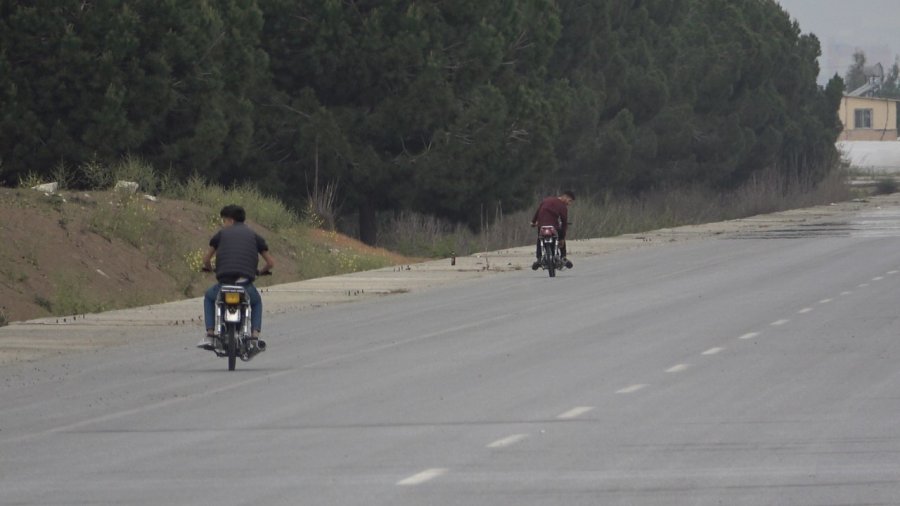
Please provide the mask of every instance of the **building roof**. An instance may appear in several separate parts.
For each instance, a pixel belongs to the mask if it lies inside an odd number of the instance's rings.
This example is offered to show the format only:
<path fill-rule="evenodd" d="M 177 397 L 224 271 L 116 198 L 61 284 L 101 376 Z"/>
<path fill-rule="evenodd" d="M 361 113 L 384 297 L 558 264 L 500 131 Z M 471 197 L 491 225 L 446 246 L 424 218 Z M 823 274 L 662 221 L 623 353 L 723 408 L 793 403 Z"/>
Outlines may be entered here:
<path fill-rule="evenodd" d="M 848 93 L 848 96 L 854 97 L 871 98 L 870 94 L 874 93 L 880 86 L 876 83 L 872 82 L 867 82 L 867 83 L 852 91 Z"/>
<path fill-rule="evenodd" d="M 884 82 L 884 71 L 883 67 L 880 63 L 876 63 L 875 65 L 863 67 L 862 71 L 866 81 L 866 83 L 849 93 L 849 96 L 861 97 L 862 96 L 873 96 L 880 88 Z"/>
<path fill-rule="evenodd" d="M 854 90 L 854 92 L 844 94 L 844 98 L 862 99 L 866 100 L 881 101 L 896 102 L 900 102 L 900 99 L 880 97 L 868 96 L 860 95 L 856 95 L 852 94 L 859 90 Z M 864 88 L 865 86 L 860 88 Z"/>

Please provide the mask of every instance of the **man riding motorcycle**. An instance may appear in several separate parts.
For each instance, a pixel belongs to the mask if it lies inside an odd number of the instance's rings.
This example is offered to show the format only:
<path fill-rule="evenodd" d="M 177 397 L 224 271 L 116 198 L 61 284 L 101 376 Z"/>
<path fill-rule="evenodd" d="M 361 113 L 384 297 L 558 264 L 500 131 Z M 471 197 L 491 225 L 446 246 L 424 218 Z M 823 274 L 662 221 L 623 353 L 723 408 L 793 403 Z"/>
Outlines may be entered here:
<path fill-rule="evenodd" d="M 201 349 L 215 350 L 215 301 L 222 284 L 231 284 L 244 286 L 250 302 L 252 338 L 254 342 L 258 341 L 261 330 L 262 316 L 262 300 L 253 282 L 258 274 L 266 274 L 274 268 L 275 263 L 265 240 L 244 224 L 246 213 L 242 207 L 232 204 L 224 207 L 219 211 L 224 226 L 211 239 L 209 243 L 210 248 L 203 258 L 203 271 L 212 271 L 211 260 L 216 257 L 215 273 L 218 282 L 206 291 L 204 301 L 204 315 L 206 335 L 196 346 Z M 262 256 L 265 262 L 263 269 L 257 271 L 258 255 Z"/>
<path fill-rule="evenodd" d="M 532 219 L 531 226 L 535 227 L 552 226 L 557 230 L 560 251 L 565 267 L 570 269 L 574 266 L 566 257 L 566 244 L 565 240 L 568 223 L 568 207 L 575 199 L 575 193 L 571 190 L 565 190 L 558 196 L 547 197 L 540 202 L 539 206 Z M 537 243 L 537 261 L 532 264 L 532 269 L 536 270 L 540 268 L 541 253 L 541 241 L 539 236 Z"/>

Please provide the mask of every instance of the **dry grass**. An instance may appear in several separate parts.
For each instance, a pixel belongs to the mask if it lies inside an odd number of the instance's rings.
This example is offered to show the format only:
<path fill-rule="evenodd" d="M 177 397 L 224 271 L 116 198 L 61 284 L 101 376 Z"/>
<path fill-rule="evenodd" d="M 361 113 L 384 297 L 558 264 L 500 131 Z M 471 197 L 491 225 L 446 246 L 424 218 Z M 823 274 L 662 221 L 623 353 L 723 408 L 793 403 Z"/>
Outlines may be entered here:
<path fill-rule="evenodd" d="M 619 197 L 611 195 L 596 197 L 581 197 L 570 209 L 570 239 L 606 237 L 685 225 L 714 222 L 846 200 L 851 196 L 844 174 L 835 173 L 817 184 L 800 177 L 786 180 L 772 173 L 764 173 L 753 178 L 740 189 L 723 194 L 699 187 L 656 192 L 637 197 Z M 409 256 L 446 257 L 452 254 L 463 255 L 530 244 L 534 235 L 530 225 L 533 209 L 504 215 L 497 210 L 498 219 L 483 227 L 481 232 L 474 232 L 466 227 L 429 216 L 408 212 L 398 213 L 379 232 L 379 245 Z"/>

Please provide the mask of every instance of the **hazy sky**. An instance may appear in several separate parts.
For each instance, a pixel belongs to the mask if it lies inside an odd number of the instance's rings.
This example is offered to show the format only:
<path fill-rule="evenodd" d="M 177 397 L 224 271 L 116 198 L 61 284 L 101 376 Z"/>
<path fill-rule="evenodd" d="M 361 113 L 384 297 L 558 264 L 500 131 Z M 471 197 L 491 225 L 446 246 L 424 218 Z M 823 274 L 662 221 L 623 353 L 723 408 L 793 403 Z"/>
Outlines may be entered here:
<path fill-rule="evenodd" d="M 824 56 L 819 61 L 822 72 L 820 79 L 826 79 L 836 73 L 843 75 L 851 61 L 852 52 L 856 47 L 866 52 L 868 64 L 880 62 L 886 69 L 894 63 L 894 58 L 900 54 L 900 0 L 775 0 L 798 22 L 803 33 L 814 33 L 821 41 Z"/>

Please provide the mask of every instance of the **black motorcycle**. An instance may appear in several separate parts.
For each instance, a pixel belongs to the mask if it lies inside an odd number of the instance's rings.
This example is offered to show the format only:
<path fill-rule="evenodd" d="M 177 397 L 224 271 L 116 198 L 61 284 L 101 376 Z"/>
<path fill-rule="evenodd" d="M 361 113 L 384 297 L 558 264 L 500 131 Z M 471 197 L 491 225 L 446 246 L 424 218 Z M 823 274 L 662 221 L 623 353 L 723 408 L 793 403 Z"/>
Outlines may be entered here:
<path fill-rule="evenodd" d="M 252 339 L 251 318 L 251 308 L 248 294 L 244 286 L 233 284 L 222 284 L 215 302 L 215 322 L 213 331 L 215 346 L 212 350 L 218 357 L 228 357 L 228 371 L 234 371 L 238 357 L 245 362 L 250 360 L 256 355 L 266 349 L 265 341 L 258 339 Z M 272 274 L 267 272 L 259 275 L 268 275 Z"/>

